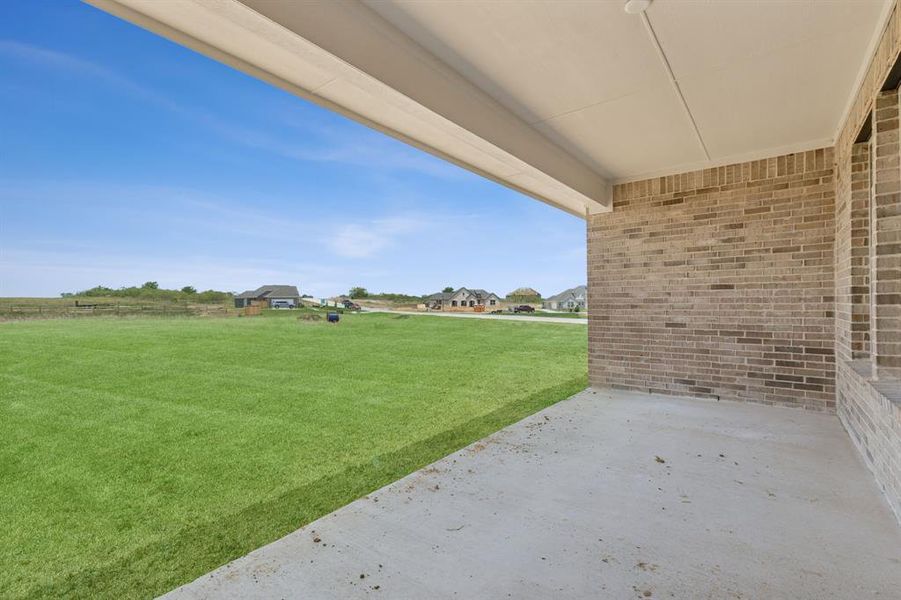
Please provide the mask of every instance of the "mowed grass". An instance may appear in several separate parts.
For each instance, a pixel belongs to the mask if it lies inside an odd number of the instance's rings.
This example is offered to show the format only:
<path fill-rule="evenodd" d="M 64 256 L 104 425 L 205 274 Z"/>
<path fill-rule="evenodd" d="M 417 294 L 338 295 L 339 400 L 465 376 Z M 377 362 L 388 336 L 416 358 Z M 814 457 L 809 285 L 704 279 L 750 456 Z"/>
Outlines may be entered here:
<path fill-rule="evenodd" d="M 539 317 L 571 318 L 574 319 L 587 319 L 588 317 L 587 313 L 583 312 L 552 312 L 536 311 L 531 313 L 525 312 L 517 313 L 509 312 L 505 312 L 501 314 L 508 315 Z"/>
<path fill-rule="evenodd" d="M 585 328 L 551 324 L 369 314 L 343 315 L 340 325 L 296 320 L 288 310 L 282 318 L 204 319 L 91 319 L 0 323 L 0 597 L 152 597 L 199 576 L 459 448 L 586 387 Z"/>

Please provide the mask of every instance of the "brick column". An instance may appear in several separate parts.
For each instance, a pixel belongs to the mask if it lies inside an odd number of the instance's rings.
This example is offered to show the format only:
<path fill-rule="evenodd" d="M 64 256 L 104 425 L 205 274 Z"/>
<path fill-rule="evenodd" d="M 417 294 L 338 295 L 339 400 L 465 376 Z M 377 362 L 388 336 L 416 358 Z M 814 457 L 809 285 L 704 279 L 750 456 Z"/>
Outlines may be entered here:
<path fill-rule="evenodd" d="M 851 152 L 850 201 L 850 254 L 851 346 L 852 358 L 866 358 L 870 356 L 870 240 L 871 146 L 869 141 L 854 145 Z"/>
<path fill-rule="evenodd" d="M 877 378 L 901 376 L 901 148 L 899 144 L 899 93 L 895 90 L 882 93 L 877 97 L 874 124 L 873 198 L 870 209 L 872 235 L 870 256 L 871 304 L 871 352 L 874 365 L 873 375 Z"/>

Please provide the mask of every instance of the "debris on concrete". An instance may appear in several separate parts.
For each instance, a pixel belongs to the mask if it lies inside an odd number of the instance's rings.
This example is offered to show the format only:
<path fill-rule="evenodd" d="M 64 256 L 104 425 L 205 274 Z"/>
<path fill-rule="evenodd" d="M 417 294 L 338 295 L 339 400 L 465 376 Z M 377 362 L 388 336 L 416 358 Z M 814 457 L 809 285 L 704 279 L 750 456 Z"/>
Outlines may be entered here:
<path fill-rule="evenodd" d="M 458 452 L 369 496 L 377 505 L 362 498 L 311 524 L 166 595 L 164 600 L 256 600 L 303 596 L 325 600 L 363 600 L 374 597 L 409 598 L 516 598 L 520 600 L 551 598 L 771 598 L 777 589 L 780 597 L 832 600 L 867 597 L 894 598 L 901 587 L 901 570 L 893 559 L 901 546 L 901 531 L 833 414 L 803 414 L 776 407 L 595 390 L 573 397 Z M 650 455 L 669 477 L 662 488 L 657 468 L 645 462 Z M 370 572 L 378 562 L 389 562 L 390 568 Z M 695 455 L 706 457 L 694 462 L 673 459 Z M 447 535 L 457 525 L 467 532 Z M 375 578 L 386 593 L 376 592 Z M 530 424 L 545 424 L 540 433 Z M 437 483 L 445 490 L 431 493 Z"/>

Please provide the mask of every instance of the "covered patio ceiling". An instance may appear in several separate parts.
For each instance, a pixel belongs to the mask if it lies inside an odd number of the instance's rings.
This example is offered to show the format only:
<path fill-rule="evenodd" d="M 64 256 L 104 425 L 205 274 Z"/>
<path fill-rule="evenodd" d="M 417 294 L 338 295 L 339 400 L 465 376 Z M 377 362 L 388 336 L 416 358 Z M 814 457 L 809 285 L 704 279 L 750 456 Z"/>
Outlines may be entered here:
<path fill-rule="evenodd" d="M 405 0 L 352 0 L 297 2 L 262 0 L 86 0 L 92 4 L 232 66 L 533 197 L 580 216 L 611 210 L 611 184 L 832 145 L 889 13 L 892 0 L 821 1 L 813 0 L 732 1 L 728 2 L 656 0 L 645 13 L 627 14 L 620 1 L 424 2 Z"/>

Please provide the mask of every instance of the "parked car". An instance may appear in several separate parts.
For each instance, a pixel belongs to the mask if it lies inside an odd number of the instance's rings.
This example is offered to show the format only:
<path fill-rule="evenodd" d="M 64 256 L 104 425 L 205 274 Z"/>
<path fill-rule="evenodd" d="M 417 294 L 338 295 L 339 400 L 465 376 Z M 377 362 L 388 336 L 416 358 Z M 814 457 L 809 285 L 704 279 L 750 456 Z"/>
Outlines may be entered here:
<path fill-rule="evenodd" d="M 293 309 L 295 305 L 286 300 L 276 300 L 271 302 L 271 308 L 276 309 Z"/>
<path fill-rule="evenodd" d="M 361 306 L 349 300 L 345 300 L 343 303 L 344 308 L 348 310 L 361 310 Z"/>
<path fill-rule="evenodd" d="M 515 307 L 514 307 L 513 311 L 515 312 L 513 313 L 518 313 L 522 312 L 531 313 L 535 311 L 534 307 L 527 305 L 520 305 Z"/>

